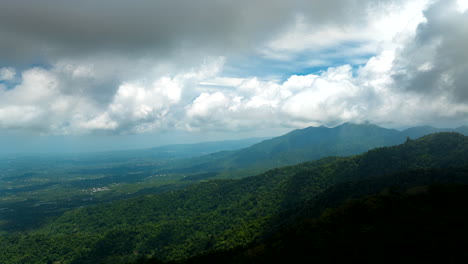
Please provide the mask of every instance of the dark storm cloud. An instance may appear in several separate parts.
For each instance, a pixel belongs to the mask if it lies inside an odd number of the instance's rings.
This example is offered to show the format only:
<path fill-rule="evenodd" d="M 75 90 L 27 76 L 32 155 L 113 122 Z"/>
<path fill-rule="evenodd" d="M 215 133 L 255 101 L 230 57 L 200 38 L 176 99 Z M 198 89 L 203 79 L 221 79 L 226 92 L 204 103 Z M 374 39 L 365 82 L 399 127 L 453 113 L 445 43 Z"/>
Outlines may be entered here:
<path fill-rule="evenodd" d="M 237 49 L 242 50 L 256 45 L 262 40 L 281 30 L 292 21 L 296 14 L 303 13 L 311 23 L 342 23 L 348 21 L 357 21 L 364 17 L 369 7 L 376 8 L 379 3 L 394 2 L 389 0 L 373 1 L 364 0 L 344 1 L 340 0 L 322 1 L 281 0 L 259 1 L 237 0 L 239 1 L 217 0 L 183 1 L 179 0 L 167 1 L 144 1 L 102 0 L 98 1 L 26 0 L 19 1 L 8 0 L 0 2 L 0 58 L 13 62 L 17 60 L 29 61 L 41 57 L 84 55 L 90 55 L 100 52 L 112 53 L 117 52 L 132 54 L 137 53 L 154 56 L 169 55 L 178 48 L 189 48 L 205 49 L 211 52 L 225 53 Z"/>
<path fill-rule="evenodd" d="M 468 102 L 468 26 L 468 12 L 461 13 L 457 8 L 456 1 L 439 1 L 424 12 L 427 22 L 422 24 L 418 27 L 417 34 L 413 42 L 408 45 L 400 53 L 395 63 L 395 68 L 398 73 L 394 75 L 397 85 L 407 90 L 425 94 L 429 96 L 448 96 L 453 100 L 459 102 Z"/>
<path fill-rule="evenodd" d="M 286 1 L 251 2 L 247 1 L 91 1 L 67 1 L 44 0 L 40 1 L 3 1 L 0 5 L 0 32 L 1 36 L 0 57 L 20 56 L 26 54 L 34 57 L 38 54 L 49 55 L 85 54 L 99 51 L 144 52 L 169 52 L 174 46 L 211 45 L 242 46 L 247 39 L 240 39 L 238 35 L 244 35 L 254 39 L 262 32 L 270 28 L 276 28 L 289 14 L 282 11 L 289 9 Z"/>

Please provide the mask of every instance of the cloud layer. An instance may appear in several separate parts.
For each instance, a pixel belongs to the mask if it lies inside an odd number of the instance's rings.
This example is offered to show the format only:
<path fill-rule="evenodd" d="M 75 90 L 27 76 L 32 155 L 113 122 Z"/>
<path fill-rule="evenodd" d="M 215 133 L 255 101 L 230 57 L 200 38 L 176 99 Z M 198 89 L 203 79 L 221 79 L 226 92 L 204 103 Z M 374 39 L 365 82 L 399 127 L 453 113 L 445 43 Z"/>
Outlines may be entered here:
<path fill-rule="evenodd" d="M 0 5 L 0 57 L 14 62 L 23 60 L 29 62 L 31 58 L 42 59 L 59 58 L 63 56 L 87 56 L 102 53 L 112 54 L 125 53 L 131 56 L 169 56 L 181 49 L 186 48 L 192 50 L 215 52 L 224 55 L 230 52 L 241 52 L 258 47 L 260 43 L 279 34 L 293 23 L 298 15 L 317 28 L 347 25 L 362 25 L 367 23 L 368 15 L 397 0 L 384 0 L 374 1 L 362 0 L 348 1 L 334 0 L 330 1 L 274 0 L 266 2 L 262 0 L 241 0 L 237 1 L 221 0 L 210 0 L 192 1 L 184 0 L 162 1 L 135 0 L 130 2 L 123 0 L 102 0 L 98 2 L 91 0 L 68 3 L 58 0 L 25 0 L 23 1 L 3 1 Z"/>
<path fill-rule="evenodd" d="M 300 127 L 311 125 L 334 125 L 344 122 L 370 122 L 395 127 L 423 124 L 456 126 L 468 123 L 468 30 L 462 26 L 468 24 L 468 12 L 455 1 L 365 1 L 280 1 L 186 1 L 83 1 L 67 4 L 54 0 L 30 1 L 3 1 L 0 6 L 0 130 L 21 130 L 44 134 L 81 134 L 106 132 L 121 134 L 176 130 L 193 131 L 247 131 L 261 128 Z"/>

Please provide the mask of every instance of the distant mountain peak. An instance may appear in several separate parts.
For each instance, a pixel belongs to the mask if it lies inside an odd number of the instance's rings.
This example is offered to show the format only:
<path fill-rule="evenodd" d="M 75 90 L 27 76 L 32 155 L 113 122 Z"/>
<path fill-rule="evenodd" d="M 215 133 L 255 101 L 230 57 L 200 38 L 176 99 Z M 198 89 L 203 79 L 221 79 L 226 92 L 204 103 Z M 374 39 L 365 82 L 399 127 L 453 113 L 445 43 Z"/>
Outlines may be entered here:
<path fill-rule="evenodd" d="M 431 126 L 425 125 L 423 126 L 411 127 L 400 132 L 409 137 L 413 139 L 419 138 L 426 135 L 435 133 L 446 132 L 456 132 L 460 133 L 464 135 L 468 135 L 468 127 L 462 127 L 454 129 L 450 128 L 436 128 Z"/>
<path fill-rule="evenodd" d="M 352 122 L 345 122 L 333 128 L 348 127 L 364 127 L 362 128 L 369 127 L 376 127 L 384 129 L 387 129 L 382 127 L 381 127 L 375 124 L 367 122 L 360 123 Z"/>
<path fill-rule="evenodd" d="M 328 127 L 323 125 L 319 126 L 312 126 L 306 127 L 302 129 L 297 129 L 292 131 L 302 130 L 306 130 L 323 129 L 330 129 L 330 130 L 343 128 L 362 127 L 362 128 L 369 127 L 375 127 L 385 129 L 387 129 L 368 122 L 363 123 L 347 122 L 345 122 L 343 123 L 333 127 Z"/>

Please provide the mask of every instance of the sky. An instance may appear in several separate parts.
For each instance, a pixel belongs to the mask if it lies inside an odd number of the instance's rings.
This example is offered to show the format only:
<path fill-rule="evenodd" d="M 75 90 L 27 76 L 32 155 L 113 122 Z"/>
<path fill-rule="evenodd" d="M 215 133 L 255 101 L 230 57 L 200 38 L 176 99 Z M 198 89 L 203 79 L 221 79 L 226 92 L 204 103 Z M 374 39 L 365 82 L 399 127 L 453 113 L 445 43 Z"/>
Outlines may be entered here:
<path fill-rule="evenodd" d="M 468 0 L 197 0 L 132 0 L 88 0 L 74 1 L 52 0 L 1 0 L 0 9 L 0 152 L 91 151 L 148 147 L 167 144 L 278 135 L 294 129 L 310 126 L 335 126 L 345 122 L 361 123 L 367 122 L 390 128 L 402 128 L 420 125 L 440 127 L 458 127 L 468 123 Z"/>

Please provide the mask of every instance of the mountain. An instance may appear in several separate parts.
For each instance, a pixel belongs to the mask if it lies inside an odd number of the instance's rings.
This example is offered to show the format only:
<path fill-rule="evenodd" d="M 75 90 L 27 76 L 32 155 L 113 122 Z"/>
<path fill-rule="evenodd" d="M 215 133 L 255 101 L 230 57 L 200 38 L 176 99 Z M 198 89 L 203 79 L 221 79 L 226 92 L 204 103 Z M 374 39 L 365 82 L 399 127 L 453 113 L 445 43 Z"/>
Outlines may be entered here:
<path fill-rule="evenodd" d="M 245 164 L 251 165 L 258 164 L 266 166 L 272 164 L 272 160 L 280 165 L 288 165 L 329 156 L 348 156 L 364 152 L 372 148 L 390 145 L 400 143 L 402 139 L 398 131 L 379 127 L 374 125 L 359 125 L 347 123 L 333 128 L 319 127 L 311 127 L 295 130 L 289 133 L 279 137 L 261 142 L 248 148 L 237 151 L 235 159 L 236 164 L 241 166 Z"/>
<path fill-rule="evenodd" d="M 425 135 L 431 134 L 432 133 L 445 132 L 452 131 L 449 129 L 444 129 L 436 128 L 429 126 L 417 126 L 419 127 L 414 127 L 403 130 L 402 133 L 408 137 L 409 137 L 412 139 L 416 139 Z"/>
<path fill-rule="evenodd" d="M 346 156 L 358 154 L 373 148 L 398 144 L 405 141 L 406 135 L 396 130 L 384 128 L 369 124 L 356 124 L 346 123 L 333 128 L 322 127 L 310 127 L 302 129 L 298 129 L 284 135 L 260 142 L 249 147 L 235 151 L 214 153 L 209 155 L 194 158 L 188 161 L 185 161 L 174 164 L 170 170 L 182 173 L 195 172 L 220 172 L 220 175 L 239 176 L 247 176 L 273 168 L 296 164 L 307 161 L 314 160 L 330 156 Z"/>
<path fill-rule="evenodd" d="M 200 254 L 246 247 L 257 241 L 265 241 L 279 230 L 297 224 L 300 219 L 320 215 L 324 210 L 352 197 L 398 191 L 404 192 L 439 182 L 447 184 L 455 183 L 468 184 L 468 137 L 455 133 L 437 133 L 415 140 L 408 140 L 403 144 L 397 146 L 378 148 L 357 156 L 328 158 L 272 170 L 256 176 L 235 180 L 213 180 L 194 185 L 182 190 L 168 192 L 160 195 L 149 195 L 102 205 L 86 207 L 66 212 L 56 220 L 33 232 L 0 237 L 0 263 L 125 263 L 148 257 L 166 261 L 180 261 Z"/>
<path fill-rule="evenodd" d="M 454 132 L 457 132 L 466 136 L 468 136 L 468 126 L 462 126 L 457 128 L 456 128 Z"/>
<path fill-rule="evenodd" d="M 281 136 L 262 141 L 249 147 L 233 151 L 218 152 L 182 161 L 178 161 L 165 168 L 167 172 L 172 172 L 195 175 L 187 177 L 187 179 L 203 179 L 215 177 L 220 178 L 232 178 L 250 176 L 263 172 L 269 169 L 296 164 L 331 156 L 346 156 L 359 154 L 374 148 L 402 144 L 407 138 L 416 139 L 428 134 L 442 132 L 458 132 L 468 136 L 468 127 L 463 127 L 452 129 L 435 128 L 428 126 L 423 126 L 411 128 L 401 131 L 383 128 L 372 124 L 359 124 L 345 123 L 337 127 L 329 128 L 323 126 L 317 127 L 309 127 L 302 129 L 297 129 Z"/>
<path fill-rule="evenodd" d="M 417 126 L 419 127 L 414 127 L 406 129 L 400 132 L 404 135 L 411 138 L 412 139 L 416 139 L 428 134 L 444 132 L 456 132 L 464 135 L 468 135 L 468 127 L 464 126 L 456 128 L 436 128 L 429 126 Z"/>

